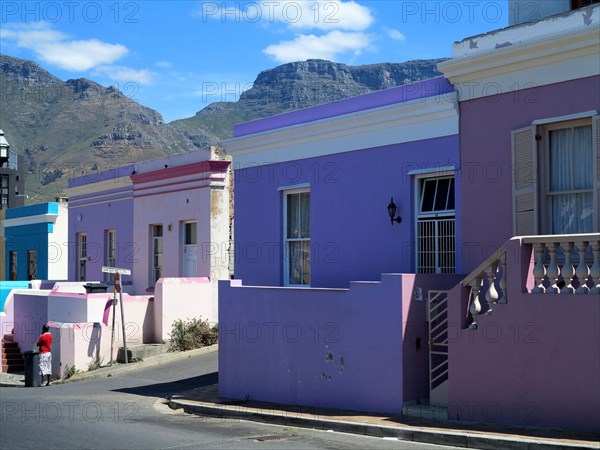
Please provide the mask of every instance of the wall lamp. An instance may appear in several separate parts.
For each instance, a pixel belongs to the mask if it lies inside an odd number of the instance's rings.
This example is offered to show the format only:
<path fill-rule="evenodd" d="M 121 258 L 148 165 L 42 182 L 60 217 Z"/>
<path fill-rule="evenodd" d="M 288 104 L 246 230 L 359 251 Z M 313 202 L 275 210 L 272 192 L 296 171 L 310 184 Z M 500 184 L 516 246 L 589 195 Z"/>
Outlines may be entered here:
<path fill-rule="evenodd" d="M 401 223 L 401 217 L 395 217 L 397 209 L 397 207 L 393 200 L 393 198 L 391 198 L 391 200 L 387 207 L 388 213 L 391 220 L 391 222 L 392 226 L 395 221 L 399 224 Z"/>

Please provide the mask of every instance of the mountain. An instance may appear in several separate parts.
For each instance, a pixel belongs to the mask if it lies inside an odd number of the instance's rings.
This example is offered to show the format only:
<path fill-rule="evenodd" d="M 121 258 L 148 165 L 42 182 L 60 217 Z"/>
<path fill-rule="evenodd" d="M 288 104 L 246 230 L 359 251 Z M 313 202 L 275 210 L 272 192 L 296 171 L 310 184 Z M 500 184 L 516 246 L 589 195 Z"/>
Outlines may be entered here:
<path fill-rule="evenodd" d="M 442 59 L 352 66 L 321 60 L 310 60 L 285 64 L 260 73 L 250 89 L 242 93 L 238 102 L 214 102 L 191 117 L 166 124 L 159 113 L 136 102 L 114 87 L 105 87 L 85 78 L 62 81 L 33 62 L 0 54 L 0 125 L 13 149 L 25 156 L 27 167 L 26 191 L 32 203 L 50 200 L 63 193 L 69 178 L 133 162 L 191 150 L 220 143 L 233 135 L 233 124 L 355 96 L 440 75 L 435 68 Z"/>
<path fill-rule="evenodd" d="M 82 78 L 63 82 L 33 62 L 0 55 L 0 83 L 2 98 L 0 105 L 0 128 L 4 130 L 8 141 L 13 149 L 24 155 L 27 166 L 26 190 L 32 202 L 45 201 L 63 193 L 69 178 L 96 170 L 102 170 L 129 162 L 157 157 L 168 154 L 192 150 L 194 146 L 190 140 L 166 124 L 159 113 L 132 100 L 114 87 L 106 88 L 90 80 Z"/>
<path fill-rule="evenodd" d="M 195 145 L 202 146 L 209 144 L 218 145 L 221 140 L 232 137 L 234 124 L 285 112 L 321 104 L 442 75 L 437 70 L 437 64 L 445 59 L 411 61 L 403 63 L 386 63 L 358 66 L 353 66 L 322 60 L 310 60 L 285 64 L 260 73 L 251 88 L 241 94 L 238 102 L 215 102 L 198 112 L 194 117 L 174 121 L 169 124 L 192 140 Z"/>

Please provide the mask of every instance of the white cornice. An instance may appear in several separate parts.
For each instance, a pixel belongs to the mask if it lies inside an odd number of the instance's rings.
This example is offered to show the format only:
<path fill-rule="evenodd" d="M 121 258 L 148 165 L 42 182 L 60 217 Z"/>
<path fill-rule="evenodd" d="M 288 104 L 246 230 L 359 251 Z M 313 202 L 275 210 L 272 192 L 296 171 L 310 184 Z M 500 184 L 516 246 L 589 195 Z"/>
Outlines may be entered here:
<path fill-rule="evenodd" d="M 234 169 L 265 164 L 277 163 L 383 146 L 458 134 L 458 117 L 455 92 L 444 94 L 376 108 L 244 136 L 225 141 L 225 148 L 233 157 Z"/>
<path fill-rule="evenodd" d="M 458 92 L 461 101 L 507 93 L 529 88 L 593 76 L 600 74 L 600 32 L 597 26 L 589 27 L 512 45 L 492 50 L 480 52 L 476 54 L 439 63 L 438 68 L 450 81 Z"/>
<path fill-rule="evenodd" d="M 88 184 L 68 188 L 66 191 L 69 200 L 74 197 L 98 193 L 102 193 L 105 191 L 109 191 L 120 188 L 132 186 L 132 181 L 129 175 L 124 177 L 114 178 L 107 180 L 96 182 L 92 181 Z M 112 193 L 106 195 L 113 195 Z"/>
<path fill-rule="evenodd" d="M 5 228 L 46 223 L 50 223 L 54 224 L 58 218 L 58 214 L 42 214 L 38 215 L 22 217 L 8 219 L 4 219 L 3 222 L 4 228 Z"/>

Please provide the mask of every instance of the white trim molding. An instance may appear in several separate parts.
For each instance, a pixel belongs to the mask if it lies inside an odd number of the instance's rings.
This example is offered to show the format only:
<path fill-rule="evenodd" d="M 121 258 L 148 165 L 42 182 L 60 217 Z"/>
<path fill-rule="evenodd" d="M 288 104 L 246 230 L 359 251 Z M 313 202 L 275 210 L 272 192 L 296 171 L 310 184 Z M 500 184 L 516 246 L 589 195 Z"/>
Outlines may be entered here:
<path fill-rule="evenodd" d="M 438 68 L 450 81 L 458 92 L 460 101 L 464 101 L 503 94 L 530 88 L 600 75 L 600 37 L 597 20 L 592 20 L 589 26 L 514 43 L 507 42 L 505 46 L 499 44 L 495 49 L 483 50 L 447 61 L 438 64 Z M 498 32 L 494 37 L 501 41 L 502 33 Z M 599 15 L 600 8 L 594 8 L 595 17 Z M 543 23 L 552 19 L 546 19 Z"/>
<path fill-rule="evenodd" d="M 3 219 L 4 229 L 12 227 L 31 225 L 46 223 L 50 223 L 54 224 L 58 218 L 58 214 L 41 214 L 37 215 L 7 219 Z"/>
<path fill-rule="evenodd" d="M 409 142 L 458 134 L 458 109 L 456 92 L 434 96 L 371 109 L 266 131 L 230 139 L 224 142 L 225 149 L 233 156 L 235 170 L 302 159 Z"/>

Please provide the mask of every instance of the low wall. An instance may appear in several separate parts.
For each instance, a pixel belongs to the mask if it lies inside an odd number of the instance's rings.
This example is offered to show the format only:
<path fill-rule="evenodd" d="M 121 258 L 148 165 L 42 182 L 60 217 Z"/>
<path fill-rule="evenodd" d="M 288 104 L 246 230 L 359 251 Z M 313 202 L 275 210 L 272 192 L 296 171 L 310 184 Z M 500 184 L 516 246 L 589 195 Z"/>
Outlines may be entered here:
<path fill-rule="evenodd" d="M 14 294 L 14 303 L 13 307 L 14 313 L 14 341 L 18 343 L 21 351 L 37 350 L 37 340 L 42 332 L 42 326 L 48 322 L 48 299 L 49 291 L 41 290 L 28 290 L 26 291 L 16 291 Z"/>
<path fill-rule="evenodd" d="M 52 351 L 52 370 L 54 378 L 63 378 L 70 367 L 80 371 L 87 371 L 91 363 L 99 362 L 106 365 L 110 360 L 110 353 L 111 331 L 108 327 L 100 323 L 60 323 L 49 321 L 50 330 L 53 336 Z M 117 353 L 117 346 L 115 346 L 114 355 L 115 360 Z"/>
<path fill-rule="evenodd" d="M 600 310 L 600 295 L 570 294 L 528 294 L 525 286 L 530 285 L 531 248 L 514 239 L 509 244 L 507 255 L 507 304 L 495 304 L 492 314 L 478 317 L 479 329 L 465 330 L 465 318 L 469 293 L 468 289 L 457 286 L 449 293 L 449 320 L 452 327 L 449 345 L 449 418 L 454 419 L 600 431 Z"/>
<path fill-rule="evenodd" d="M 402 337 L 403 330 L 402 275 L 384 274 L 381 282 L 352 282 L 349 289 L 315 289 L 256 287 L 242 286 L 240 280 L 219 282 L 219 395 L 226 398 L 259 400 L 280 403 L 365 411 L 400 413 L 403 404 Z"/>
<path fill-rule="evenodd" d="M 196 278 L 162 278 L 158 280 L 155 287 L 153 309 L 156 320 L 154 326 L 154 338 L 157 343 L 170 339 L 170 335 L 174 321 L 179 319 L 184 320 L 193 318 L 206 320 L 211 323 L 217 323 L 217 317 L 214 313 L 213 302 L 213 286 L 208 277 L 198 277 Z"/>

